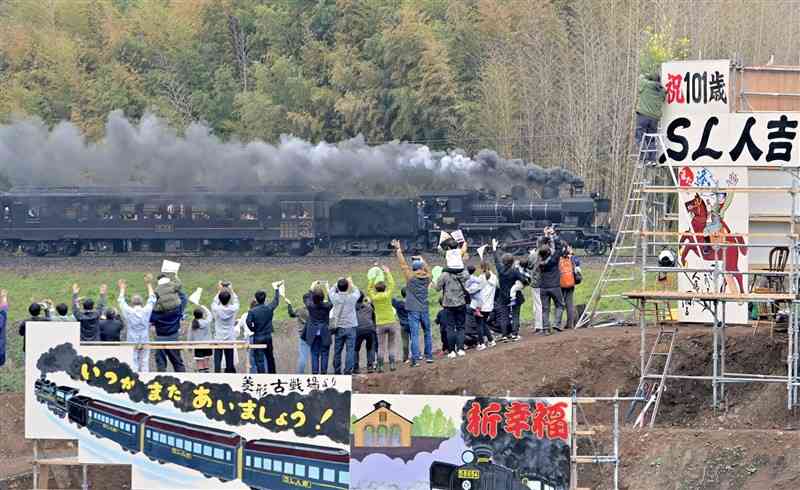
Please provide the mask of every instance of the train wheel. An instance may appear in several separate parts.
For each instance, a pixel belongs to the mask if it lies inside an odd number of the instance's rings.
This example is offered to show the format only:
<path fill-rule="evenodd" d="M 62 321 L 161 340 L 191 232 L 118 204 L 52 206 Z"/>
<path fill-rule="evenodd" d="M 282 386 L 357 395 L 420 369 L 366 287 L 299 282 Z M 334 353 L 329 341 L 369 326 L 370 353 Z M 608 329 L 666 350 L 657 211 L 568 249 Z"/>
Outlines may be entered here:
<path fill-rule="evenodd" d="M 148 454 L 147 458 L 151 461 L 155 462 L 156 460 L 155 458 L 151 457 Z"/>
<path fill-rule="evenodd" d="M 165 461 L 159 459 L 158 462 L 159 464 L 164 465 L 165 463 Z"/>
<path fill-rule="evenodd" d="M 203 473 L 203 476 L 208 479 L 212 478 L 211 477 L 211 475 Z"/>
<path fill-rule="evenodd" d="M 595 256 L 599 256 L 604 255 L 607 249 L 607 245 L 603 242 L 596 240 L 591 240 L 586 247 L 586 252 L 590 255 Z"/>
<path fill-rule="evenodd" d="M 23 249 L 26 254 L 37 257 L 43 257 L 49 253 L 49 246 L 44 242 L 34 242 L 23 245 Z"/>

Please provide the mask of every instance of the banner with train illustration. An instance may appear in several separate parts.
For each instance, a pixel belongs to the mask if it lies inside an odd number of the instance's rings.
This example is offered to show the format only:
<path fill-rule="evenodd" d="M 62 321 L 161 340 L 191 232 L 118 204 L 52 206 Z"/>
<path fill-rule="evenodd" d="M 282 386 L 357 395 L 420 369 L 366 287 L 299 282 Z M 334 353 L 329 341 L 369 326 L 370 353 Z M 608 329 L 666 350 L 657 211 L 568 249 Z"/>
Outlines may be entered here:
<path fill-rule="evenodd" d="M 28 323 L 26 342 L 26 437 L 37 439 L 71 439 L 79 441 L 79 462 L 130 465 L 133 489 L 181 488 L 270 489 L 349 489 L 349 430 L 351 377 L 347 376 L 187 373 L 136 373 L 130 369 L 132 347 L 80 347 L 78 323 Z"/>
<path fill-rule="evenodd" d="M 399 490 L 439 489 L 444 490 L 476 490 L 488 488 L 506 490 L 567 490 L 570 486 L 571 400 L 567 398 L 491 398 L 456 396 L 380 395 L 354 394 L 352 400 L 350 466 L 351 488 L 366 490 L 388 488 Z"/>

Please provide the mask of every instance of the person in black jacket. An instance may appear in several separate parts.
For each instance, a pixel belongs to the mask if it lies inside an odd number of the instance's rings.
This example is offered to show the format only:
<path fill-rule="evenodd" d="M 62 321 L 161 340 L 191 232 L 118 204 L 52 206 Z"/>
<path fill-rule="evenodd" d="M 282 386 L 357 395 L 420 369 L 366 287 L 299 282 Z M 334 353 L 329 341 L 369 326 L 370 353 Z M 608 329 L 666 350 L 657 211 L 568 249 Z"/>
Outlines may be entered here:
<path fill-rule="evenodd" d="M 110 308 L 105 311 L 105 319 L 100 319 L 99 321 L 100 341 L 112 341 L 119 342 L 121 338 L 121 332 L 123 328 L 123 324 L 117 315 L 115 309 Z"/>
<path fill-rule="evenodd" d="M 160 312 L 152 311 L 150 317 L 150 323 L 154 326 L 156 335 L 154 340 L 157 342 L 172 342 L 177 341 L 180 333 L 181 322 L 188 300 L 187 295 L 182 291 L 179 292 L 180 304 L 179 308 L 174 309 L 164 312 Z M 181 351 L 176 349 L 160 349 L 156 351 L 156 367 L 158 372 L 164 372 L 167 367 L 167 358 L 172 363 L 174 372 L 185 372 L 186 370 L 182 357 Z"/>
<path fill-rule="evenodd" d="M 517 341 L 520 339 L 518 327 L 515 329 L 511 319 L 511 301 L 510 292 L 517 280 L 524 284 L 528 284 L 529 280 L 514 264 L 514 258 L 510 253 L 505 253 L 501 255 L 497 249 L 498 241 L 493 239 L 492 246 L 494 253 L 494 259 L 498 277 L 497 298 L 494 308 L 496 325 L 500 331 L 502 336 L 501 341 Z"/>
<path fill-rule="evenodd" d="M 564 252 L 564 243 L 558 237 L 552 227 L 547 227 L 545 231 L 545 239 L 538 250 L 540 277 L 540 294 L 542 305 L 543 334 L 548 334 L 552 333 L 550 329 L 550 301 L 555 305 L 555 323 L 552 328 L 557 331 L 562 331 L 560 324 L 562 313 L 564 309 L 564 302 L 560 284 L 559 260 Z"/>
<path fill-rule="evenodd" d="M 19 335 L 22 336 L 23 347 L 23 354 L 25 351 L 26 322 L 33 322 L 50 321 L 49 311 L 47 308 L 43 308 L 40 303 L 32 303 L 28 309 L 30 316 L 29 318 L 19 323 L 18 330 Z M 44 316 L 40 316 L 43 310 L 44 310 Z"/>
<path fill-rule="evenodd" d="M 257 305 L 248 312 L 246 319 L 246 325 L 253 333 L 252 344 L 267 344 L 266 349 L 254 349 L 255 363 L 257 373 L 265 373 L 276 374 L 276 368 L 274 356 L 272 335 L 273 331 L 273 314 L 279 303 L 279 291 L 276 287 L 274 297 L 271 303 L 265 305 L 266 297 L 266 293 L 261 290 L 257 291 L 254 295 Z M 264 359 L 266 359 L 266 372 L 265 369 Z"/>
<path fill-rule="evenodd" d="M 96 341 L 100 340 L 99 324 L 101 313 L 105 307 L 106 303 L 106 297 L 107 287 L 104 283 L 100 286 L 98 303 L 95 309 L 95 302 L 90 298 L 84 298 L 81 306 L 79 304 L 79 299 L 78 295 L 80 291 L 80 286 L 76 283 L 72 285 L 72 298 L 73 314 L 75 318 L 80 324 L 80 341 Z"/>
<path fill-rule="evenodd" d="M 312 374 L 327 374 L 332 337 L 329 329 L 330 315 L 333 305 L 325 299 L 325 288 L 316 281 L 310 291 L 303 296 L 303 301 L 308 311 L 308 317 L 303 334 L 303 338 L 311 346 L 311 364 Z"/>
<path fill-rule="evenodd" d="M 362 293 L 356 305 L 356 311 L 358 322 L 358 326 L 356 332 L 355 359 L 354 367 L 352 373 L 355 374 L 360 374 L 359 364 L 360 356 L 360 350 L 362 343 L 366 342 L 367 354 L 367 372 L 372 374 L 375 370 L 378 347 L 378 339 L 376 325 L 374 308 L 369 299 Z"/>

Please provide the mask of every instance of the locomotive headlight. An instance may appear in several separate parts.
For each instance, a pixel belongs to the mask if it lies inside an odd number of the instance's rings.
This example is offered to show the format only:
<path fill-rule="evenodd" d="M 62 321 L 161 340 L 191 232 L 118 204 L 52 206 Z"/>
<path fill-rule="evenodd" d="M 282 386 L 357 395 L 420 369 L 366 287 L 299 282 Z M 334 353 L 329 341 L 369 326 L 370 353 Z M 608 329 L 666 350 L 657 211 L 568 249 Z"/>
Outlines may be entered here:
<path fill-rule="evenodd" d="M 475 460 L 475 454 L 472 450 L 467 450 L 462 453 L 462 460 L 464 464 L 470 464 L 474 462 Z"/>

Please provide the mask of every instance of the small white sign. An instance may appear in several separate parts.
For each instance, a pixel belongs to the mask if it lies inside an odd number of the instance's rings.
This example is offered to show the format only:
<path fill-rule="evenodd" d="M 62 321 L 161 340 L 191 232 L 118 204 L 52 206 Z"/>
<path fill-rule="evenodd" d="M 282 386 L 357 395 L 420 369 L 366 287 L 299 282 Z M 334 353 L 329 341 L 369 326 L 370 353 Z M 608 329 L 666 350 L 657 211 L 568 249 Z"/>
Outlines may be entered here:
<path fill-rule="evenodd" d="M 478 246 L 477 252 L 479 256 L 481 261 L 485 260 L 484 259 L 484 255 L 485 251 L 488 246 L 486 244 L 479 247 Z"/>
<path fill-rule="evenodd" d="M 198 288 L 189 296 L 189 300 L 192 304 L 199 305 L 200 301 L 203 290 L 203 288 Z"/>
<path fill-rule="evenodd" d="M 464 242 L 465 240 L 463 233 L 460 229 L 452 232 L 451 236 L 454 239 L 460 244 Z"/>
<path fill-rule="evenodd" d="M 162 263 L 161 273 L 178 273 L 181 264 L 177 262 L 170 261 L 165 259 Z"/>

